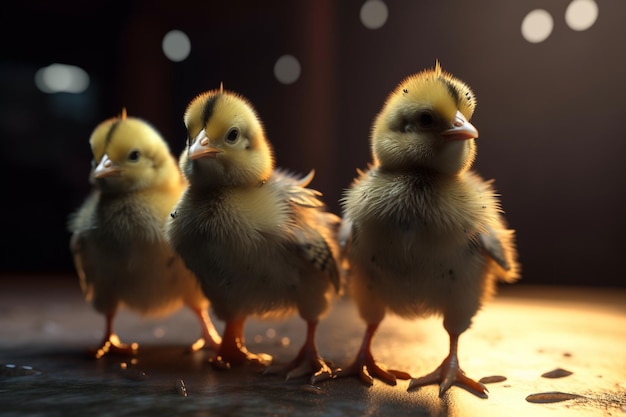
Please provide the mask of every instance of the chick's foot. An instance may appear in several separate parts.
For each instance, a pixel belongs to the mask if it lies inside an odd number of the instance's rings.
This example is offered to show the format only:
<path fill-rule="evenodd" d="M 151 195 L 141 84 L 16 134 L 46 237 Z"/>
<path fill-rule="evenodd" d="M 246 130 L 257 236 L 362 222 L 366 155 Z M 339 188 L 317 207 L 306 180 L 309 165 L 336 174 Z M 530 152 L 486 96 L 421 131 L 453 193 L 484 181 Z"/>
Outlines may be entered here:
<path fill-rule="evenodd" d="M 307 339 L 297 355 L 292 361 L 285 365 L 274 365 L 266 369 L 265 374 L 286 374 L 286 380 L 303 377 L 307 375 L 311 375 L 310 383 L 315 384 L 333 378 L 334 376 L 333 370 L 329 364 L 322 359 L 318 352 L 315 342 L 315 335 L 317 322 L 308 321 Z"/>
<path fill-rule="evenodd" d="M 370 352 L 365 353 L 360 353 L 352 364 L 346 368 L 338 369 L 336 373 L 336 377 L 357 376 L 367 385 L 373 385 L 373 377 L 377 378 L 390 385 L 397 385 L 397 379 L 407 380 L 412 378 L 409 373 L 397 370 L 388 369 L 384 366 L 377 363 L 374 359 Z"/>
<path fill-rule="evenodd" d="M 192 352 L 196 352 L 205 349 L 218 350 L 219 346 L 219 343 L 215 343 L 214 339 L 203 336 L 201 337 L 189 346 L 188 351 L 192 353 Z"/>
<path fill-rule="evenodd" d="M 436 370 L 422 377 L 411 379 L 407 390 L 410 391 L 420 387 L 435 384 L 440 384 L 439 397 L 443 397 L 446 391 L 453 385 L 463 388 L 481 398 L 488 398 L 487 389 L 485 385 L 466 376 L 459 366 L 457 355 L 454 353 L 448 356 Z"/>
<path fill-rule="evenodd" d="M 213 366 L 218 369 L 229 369 L 234 366 L 249 365 L 268 366 L 272 359 L 271 355 L 263 354 L 264 353 L 256 354 L 249 352 L 245 345 L 245 341 L 243 335 L 243 328 L 244 320 L 235 320 L 227 321 L 224 331 L 222 341 L 217 351 L 217 355 L 212 362 Z"/>
<path fill-rule="evenodd" d="M 215 358 L 211 362 L 214 368 L 219 369 L 230 369 L 231 367 L 238 366 L 248 365 L 266 367 L 271 363 L 272 359 L 271 355 L 260 353 L 256 354 L 249 352 L 246 348 L 242 346 L 238 348 L 224 348 L 224 344 L 222 344 Z"/>
<path fill-rule="evenodd" d="M 378 364 L 373 357 L 371 350 L 371 342 L 374 334 L 378 326 L 378 323 L 368 325 L 361 347 L 354 362 L 345 369 L 338 369 L 336 373 L 336 377 L 357 376 L 367 385 L 373 385 L 373 377 L 377 378 L 390 385 L 396 385 L 398 379 L 406 380 L 411 378 L 410 374 L 402 371 L 388 369 L 382 365 Z"/>
<path fill-rule="evenodd" d="M 106 355 L 132 356 L 137 354 L 138 348 L 138 344 L 136 343 L 126 344 L 122 343 L 116 334 L 110 334 L 109 336 L 105 337 L 100 346 L 96 348 L 92 348 L 88 350 L 88 355 L 96 359 L 101 358 Z"/>

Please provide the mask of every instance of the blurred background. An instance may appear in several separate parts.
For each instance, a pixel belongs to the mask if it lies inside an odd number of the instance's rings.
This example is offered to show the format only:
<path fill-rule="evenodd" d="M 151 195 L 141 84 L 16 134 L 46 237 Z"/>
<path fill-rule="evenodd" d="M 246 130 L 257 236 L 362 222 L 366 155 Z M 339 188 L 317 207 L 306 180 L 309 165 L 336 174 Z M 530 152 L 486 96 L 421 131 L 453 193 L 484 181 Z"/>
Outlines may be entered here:
<path fill-rule="evenodd" d="M 510 227 L 516 229 L 524 283 L 626 287 L 622 265 L 624 249 L 626 176 L 622 170 L 626 153 L 626 56 L 624 52 L 626 4 L 623 0 L 567 0 L 510 2 L 483 0 L 473 2 L 382 0 L 249 0 L 203 1 L 181 0 L 78 1 L 74 0 L 40 1 L 22 0 L 0 14 L 0 164 L 3 195 L 0 275 L 6 279 L 22 274 L 74 275 L 68 247 L 67 217 L 87 196 L 90 163 L 89 134 L 100 121 L 118 115 L 124 106 L 130 115 L 147 119 L 166 137 L 174 153 L 182 151 L 186 136 L 182 118 L 187 104 L 198 94 L 221 85 L 244 95 L 254 104 L 273 143 L 278 165 L 302 174 L 317 170 L 312 186 L 320 190 L 331 209 L 339 215 L 341 193 L 370 159 L 369 134 L 371 124 L 389 92 L 405 77 L 441 62 L 443 68 L 470 84 L 479 99 L 473 122 L 480 132 L 475 169 L 486 178 L 494 178 Z"/>

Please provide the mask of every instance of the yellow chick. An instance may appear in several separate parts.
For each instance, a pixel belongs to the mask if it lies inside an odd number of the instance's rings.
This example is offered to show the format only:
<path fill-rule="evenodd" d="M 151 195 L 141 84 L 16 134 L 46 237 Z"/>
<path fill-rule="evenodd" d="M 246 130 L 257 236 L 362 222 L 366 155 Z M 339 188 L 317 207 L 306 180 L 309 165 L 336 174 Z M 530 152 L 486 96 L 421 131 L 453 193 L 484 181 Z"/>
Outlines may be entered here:
<path fill-rule="evenodd" d="M 108 353 L 136 354 L 137 344 L 122 344 L 113 330 L 113 323 L 117 310 L 123 306 L 145 315 L 164 316 L 186 305 L 193 311 L 200 321 L 203 336 L 191 346 L 193 351 L 208 346 L 217 349 L 221 340 L 208 315 L 209 302 L 203 294 L 195 277 L 171 248 L 165 236 L 165 225 L 176 202 L 186 187 L 186 181 L 179 169 L 177 161 L 171 154 L 166 143 L 155 129 L 143 120 L 126 116 L 125 109 L 121 115 L 101 122 L 91 134 L 90 143 L 94 159 L 89 179 L 93 189 L 82 205 L 70 216 L 69 229 L 72 234 L 70 248 L 84 295 L 97 311 L 106 317 L 105 335 L 100 346 L 91 352 L 97 359 Z"/>
<path fill-rule="evenodd" d="M 320 317 L 329 309 L 332 297 L 340 285 L 337 264 L 338 246 L 335 235 L 341 218 L 326 210 L 316 191 L 306 187 L 313 178 L 313 172 L 302 179 L 275 167 L 272 149 L 259 118 L 249 101 L 238 94 L 221 88 L 200 94 L 189 103 L 184 116 L 188 137 L 186 156 L 181 165 L 190 185 L 176 207 L 168 228 L 169 241 L 198 278 L 216 316 L 225 322 L 221 345 L 212 364 L 219 368 L 248 364 L 266 365 L 272 360 L 269 355 L 252 353 L 247 349 L 244 337 L 244 323 L 247 317 L 280 318 L 297 311 L 307 324 L 306 339 L 297 356 L 285 366 L 273 366 L 265 371 L 286 373 L 288 378 L 312 374 L 312 380 L 317 381 L 331 377 L 333 371 L 319 355 L 315 340 L 316 330 Z"/>
<path fill-rule="evenodd" d="M 366 171 L 360 172 L 341 200 L 345 225 L 350 230 L 345 251 L 349 268 L 348 289 L 368 327 L 354 363 L 338 372 L 339 376 L 356 375 L 370 385 L 374 376 L 394 386 L 397 378 L 410 379 L 409 390 L 429 384 L 440 384 L 440 397 L 454 384 L 483 397 L 487 396 L 486 386 L 466 376 L 460 367 L 457 353 L 459 336 L 470 327 L 473 316 L 493 292 L 497 281 L 513 282 L 520 276 L 513 231 L 508 229 L 501 214 L 500 203 L 490 181 L 486 181 L 470 169 L 476 154 L 477 130 L 469 121 L 476 107 L 475 95 L 466 84 L 442 70 L 438 62 L 434 68 L 408 77 L 390 94 L 374 123 L 371 135 L 372 162 Z M 436 370 L 423 377 L 411 379 L 409 373 L 388 369 L 374 360 L 371 350 L 372 339 L 386 312 L 410 319 L 437 314 L 443 316 L 443 325 L 449 336 L 449 354 Z"/>

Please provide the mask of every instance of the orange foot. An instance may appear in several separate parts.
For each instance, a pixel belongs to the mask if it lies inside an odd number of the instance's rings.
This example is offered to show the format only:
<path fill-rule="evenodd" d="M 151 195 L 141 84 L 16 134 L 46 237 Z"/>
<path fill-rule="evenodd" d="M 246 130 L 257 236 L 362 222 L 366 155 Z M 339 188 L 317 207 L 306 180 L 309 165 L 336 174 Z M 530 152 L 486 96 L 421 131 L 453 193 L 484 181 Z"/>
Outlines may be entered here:
<path fill-rule="evenodd" d="M 306 341 L 295 358 L 286 365 L 276 365 L 266 369 L 265 374 L 286 374 L 286 380 L 297 378 L 312 374 L 310 383 L 315 384 L 333 378 L 334 376 L 332 368 L 319 356 L 315 341 L 315 333 L 318 322 L 308 321 L 308 325 Z"/>
<path fill-rule="evenodd" d="M 208 340 L 206 337 L 200 337 L 199 339 L 195 341 L 192 345 L 189 346 L 188 351 L 192 353 L 192 352 L 196 352 L 205 349 L 218 350 L 219 346 L 219 344 L 214 343 L 214 340 L 209 338 Z"/>
<path fill-rule="evenodd" d="M 106 336 L 100 346 L 101 347 L 93 348 L 88 350 L 88 355 L 96 359 L 101 358 L 106 355 L 110 355 L 131 356 L 136 355 L 138 348 L 138 344 L 136 343 L 126 344 L 122 343 L 116 334 L 111 334 Z"/>
<path fill-rule="evenodd" d="M 223 338 L 217 351 L 217 355 L 212 362 L 213 366 L 218 369 L 229 369 L 234 366 L 249 365 L 257 365 L 265 367 L 272 361 L 272 356 L 263 353 L 257 354 L 253 354 L 247 350 L 243 336 L 243 329 L 244 319 L 226 321 Z"/>
<path fill-rule="evenodd" d="M 407 380 L 411 378 L 410 374 L 402 371 L 388 369 L 384 366 L 377 363 L 369 351 L 368 352 L 359 353 L 359 354 L 353 363 L 348 367 L 344 369 L 338 369 L 336 373 L 336 377 L 353 376 L 358 376 L 366 385 L 373 385 L 373 378 L 375 377 L 390 385 L 397 385 L 397 379 Z"/>
<path fill-rule="evenodd" d="M 220 348 L 216 357 L 211 362 L 216 369 L 230 369 L 235 366 L 248 365 L 266 367 L 271 363 L 272 359 L 271 355 L 261 353 L 255 354 L 248 351 L 244 346 L 235 350 L 225 350 Z"/>
<path fill-rule="evenodd" d="M 353 376 L 358 376 L 366 385 L 373 385 L 373 376 L 390 385 L 396 385 L 398 379 L 411 379 L 410 374 L 402 371 L 388 369 L 375 361 L 371 352 L 371 342 L 374 334 L 378 326 L 378 323 L 368 325 L 361 347 L 354 362 L 345 369 L 338 369 L 336 373 L 336 377 Z"/>
<path fill-rule="evenodd" d="M 411 379 L 409 384 L 408 391 L 424 386 L 434 384 L 440 384 L 439 397 L 443 397 L 444 393 L 453 385 L 456 385 L 467 390 L 481 398 L 488 398 L 487 389 L 485 385 L 466 376 L 459 366 L 456 353 L 451 353 L 436 370 L 422 377 Z"/>

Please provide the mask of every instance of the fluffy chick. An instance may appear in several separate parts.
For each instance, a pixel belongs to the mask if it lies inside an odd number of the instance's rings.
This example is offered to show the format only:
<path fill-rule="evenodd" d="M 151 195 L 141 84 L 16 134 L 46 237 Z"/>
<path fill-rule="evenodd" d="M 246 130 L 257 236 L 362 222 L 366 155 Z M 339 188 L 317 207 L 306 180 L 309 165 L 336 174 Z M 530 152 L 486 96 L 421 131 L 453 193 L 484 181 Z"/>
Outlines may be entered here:
<path fill-rule="evenodd" d="M 246 346 L 243 333 L 245 319 L 252 315 L 259 317 L 283 317 L 296 311 L 308 324 L 306 339 L 296 358 L 288 364 L 272 370 L 287 373 L 287 378 L 312 374 L 312 380 L 322 380 L 332 376 L 332 370 L 318 354 L 315 338 L 319 318 L 328 310 L 333 294 L 340 288 L 337 261 L 338 246 L 335 235 L 340 218 L 326 210 L 316 191 L 306 187 L 313 177 L 313 172 L 302 179 L 274 167 L 273 153 L 260 120 L 250 102 L 238 94 L 221 88 L 200 94 L 189 103 L 184 116 L 188 137 L 186 157 L 182 162 L 183 171 L 189 181 L 189 186 L 176 208 L 168 228 L 170 241 L 190 269 L 197 275 L 217 317 L 225 322 L 223 341 L 213 362 L 218 367 L 253 363 L 264 365 L 272 358 L 268 355 L 250 353 Z"/>
<path fill-rule="evenodd" d="M 497 281 L 513 282 L 520 276 L 513 231 L 508 229 L 502 216 L 499 201 L 490 181 L 486 181 L 470 169 L 476 154 L 477 129 L 468 121 L 476 108 L 475 96 L 468 86 L 442 69 L 437 61 L 436 67 L 408 77 L 392 92 L 375 120 L 371 135 L 372 162 L 366 171 L 361 172 L 345 193 L 341 201 L 345 224 L 349 234 L 345 251 L 349 266 L 348 289 L 368 327 L 354 363 L 340 372 L 338 376 L 357 375 L 368 384 L 373 384 L 372 375 L 394 386 L 396 378 L 410 379 L 409 373 L 387 369 L 374 360 L 371 350 L 371 341 L 386 312 L 410 319 L 437 314 L 443 316 L 443 325 L 449 336 L 449 355 L 433 373 L 410 381 L 409 389 L 435 383 L 440 385 L 440 397 L 454 384 L 465 388 L 482 397 L 487 397 L 485 386 L 467 377 L 459 366 L 457 354 L 458 338 L 469 327 L 476 312 L 494 291 Z"/>
<path fill-rule="evenodd" d="M 176 202 L 186 187 L 186 181 L 166 143 L 155 129 L 143 120 L 126 116 L 125 109 L 121 115 L 101 122 L 91 134 L 90 143 L 94 159 L 89 179 L 93 189 L 81 206 L 70 216 L 69 229 L 72 234 L 70 248 L 84 295 L 97 311 L 106 317 L 105 333 L 101 345 L 91 352 L 97 358 L 109 353 L 135 354 L 138 344 L 122 344 L 113 330 L 113 322 L 117 311 L 123 305 L 142 314 L 162 317 L 186 304 L 200 320 L 203 336 L 191 346 L 194 351 L 206 345 L 216 349 L 221 340 L 208 315 L 208 301 L 202 292 L 195 277 L 171 248 L 165 236 L 165 223 Z"/>

